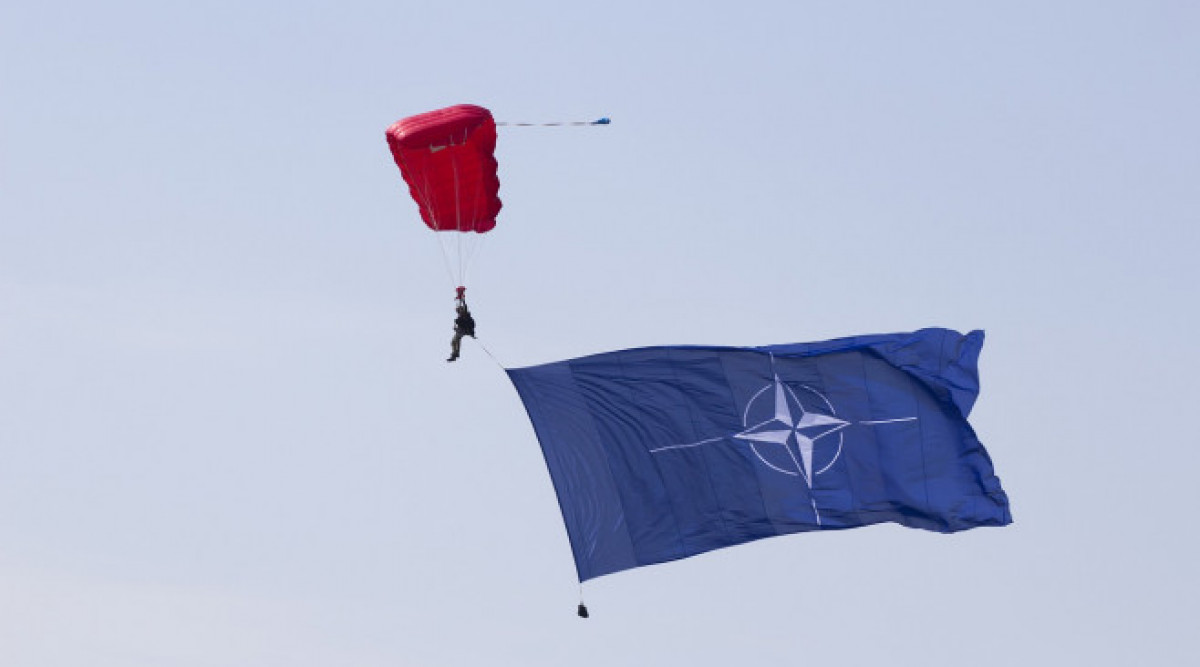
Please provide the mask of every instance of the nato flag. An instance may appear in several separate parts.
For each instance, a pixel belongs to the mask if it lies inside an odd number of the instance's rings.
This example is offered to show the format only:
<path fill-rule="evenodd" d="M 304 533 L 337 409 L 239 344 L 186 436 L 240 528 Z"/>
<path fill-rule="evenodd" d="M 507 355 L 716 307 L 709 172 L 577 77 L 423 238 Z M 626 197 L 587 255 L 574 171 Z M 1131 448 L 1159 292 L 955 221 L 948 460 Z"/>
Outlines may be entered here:
<path fill-rule="evenodd" d="M 581 581 L 630 568 L 669 561 L 761 538 L 805 531 L 843 529 L 884 522 L 946 533 L 982 526 L 1001 526 L 1011 522 L 1008 502 L 987 452 L 966 420 L 978 393 L 977 359 L 984 337 L 980 330 L 964 335 L 946 329 L 926 329 L 911 333 L 861 336 L 821 342 L 748 348 L 677 346 L 625 350 L 508 371 L 536 430 L 560 504 Z"/>

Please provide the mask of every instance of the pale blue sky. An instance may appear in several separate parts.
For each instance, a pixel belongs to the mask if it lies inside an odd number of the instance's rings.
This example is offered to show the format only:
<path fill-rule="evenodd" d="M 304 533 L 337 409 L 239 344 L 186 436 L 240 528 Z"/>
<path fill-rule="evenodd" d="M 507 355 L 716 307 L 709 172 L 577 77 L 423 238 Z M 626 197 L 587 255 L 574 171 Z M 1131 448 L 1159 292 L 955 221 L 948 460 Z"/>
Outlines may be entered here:
<path fill-rule="evenodd" d="M 0 9 L 0 663 L 30 667 L 184 666 L 785 664 L 852 665 L 1183 664 L 1199 595 L 1195 428 L 1200 221 L 1200 10 L 1192 2 L 292 3 L 152 2 L 5 3 Z M 506 121 L 614 119 L 603 129 L 501 129 L 498 151 L 504 212 L 472 270 L 471 293 L 482 341 L 503 365 L 526 365 L 623 347 L 673 343 L 759 345 L 938 326 L 986 329 L 981 397 L 972 420 L 1012 501 L 1015 525 L 946 536 L 889 526 L 774 539 L 602 578 L 585 586 L 592 619 L 576 619 L 574 567 L 551 485 L 522 405 L 497 364 L 469 340 L 460 363 L 446 365 L 454 291 L 384 144 L 383 129 L 400 117 L 457 103 L 482 104 Z"/>

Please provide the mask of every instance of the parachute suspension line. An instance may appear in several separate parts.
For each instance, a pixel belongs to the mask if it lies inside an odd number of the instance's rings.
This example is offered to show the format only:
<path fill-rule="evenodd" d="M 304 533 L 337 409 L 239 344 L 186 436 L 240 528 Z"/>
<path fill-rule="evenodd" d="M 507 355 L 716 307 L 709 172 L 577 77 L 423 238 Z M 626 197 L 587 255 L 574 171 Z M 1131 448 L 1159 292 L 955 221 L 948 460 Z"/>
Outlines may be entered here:
<path fill-rule="evenodd" d="M 445 264 L 450 284 L 454 286 L 460 286 L 464 284 L 464 271 L 461 251 L 462 243 L 460 237 L 461 213 L 456 207 L 455 212 L 455 219 L 452 226 L 435 212 L 430 199 L 425 197 L 424 208 L 429 211 L 433 220 L 433 227 Z M 454 177 L 455 189 L 457 201 L 458 169 L 457 160 L 452 158 L 451 164 Z M 428 185 L 428 174 L 425 181 Z"/>
<path fill-rule="evenodd" d="M 456 271 L 452 257 L 453 253 L 451 246 L 454 242 L 450 231 L 437 231 L 435 235 L 445 263 L 449 282 L 453 285 L 461 284 L 460 275 L 461 271 Z"/>
<path fill-rule="evenodd" d="M 472 231 L 463 233 L 464 237 L 460 242 L 460 247 L 465 253 L 459 257 L 462 275 L 461 280 L 465 283 L 468 278 L 475 259 L 486 243 L 488 235 Z M 477 202 L 483 199 L 484 182 L 476 178 L 470 201 Z M 472 209 L 472 219 L 476 218 L 478 211 Z"/>
<path fill-rule="evenodd" d="M 461 272 L 460 273 L 461 279 L 459 284 L 464 285 L 470 279 L 471 271 L 475 257 L 479 255 L 482 247 L 487 241 L 487 234 L 482 234 L 468 231 L 460 234 L 459 246 L 463 251 L 462 257 L 460 261 Z"/>
<path fill-rule="evenodd" d="M 442 237 L 442 225 L 433 207 L 429 194 L 431 190 L 428 178 L 428 173 L 423 180 L 423 187 L 418 189 L 418 193 L 421 198 L 421 205 L 425 210 L 429 212 L 432 220 L 434 232 L 434 236 L 438 237 L 436 241 L 441 252 L 449 281 L 454 284 L 456 280 L 445 241 Z"/>
<path fill-rule="evenodd" d="M 453 286 L 461 283 L 454 269 L 454 264 L 451 257 L 451 250 L 449 246 L 453 241 L 446 239 L 449 232 L 443 229 L 440 221 L 435 219 L 435 231 L 434 235 L 442 256 L 447 274 L 448 280 Z"/>
<path fill-rule="evenodd" d="M 461 285 L 465 283 L 465 268 L 463 262 L 463 248 L 464 242 L 461 237 L 464 232 L 462 225 L 462 215 L 461 206 L 455 205 L 455 235 L 460 238 L 456 238 L 456 246 L 459 272 L 458 279 L 458 284 Z M 452 153 L 451 160 L 455 198 L 455 202 L 461 202 L 460 193 L 460 182 L 457 155 Z"/>
<path fill-rule="evenodd" d="M 456 208 L 454 226 L 450 227 L 434 208 L 431 196 L 432 189 L 427 173 L 419 187 L 415 188 L 419 203 L 423 209 L 429 212 L 436 242 L 440 250 L 448 279 L 452 286 L 458 287 L 466 283 L 470 264 L 486 239 L 486 235 L 474 234 L 462 230 L 462 211 Z M 456 198 L 458 199 L 460 179 L 457 157 L 453 157 L 451 162 Z"/>
<path fill-rule="evenodd" d="M 496 127 L 547 127 L 570 126 L 588 126 L 607 125 L 611 124 L 611 118 L 603 117 L 592 121 L 575 121 L 553 122 L 536 123 L 520 122 L 495 122 Z"/>
<path fill-rule="evenodd" d="M 459 269 L 456 273 L 451 257 L 454 253 L 451 249 L 451 244 L 458 248 L 462 244 L 456 244 L 457 240 L 446 233 L 452 231 L 447 227 L 435 208 L 430 194 L 432 190 L 429 180 L 429 174 L 425 173 L 421 188 L 416 188 L 421 208 L 429 212 L 437 243 L 442 255 L 449 282 L 453 287 L 463 284 L 463 273 L 461 261 L 461 253 L 459 253 Z M 453 164 L 457 184 L 457 160 Z M 457 232 L 457 220 L 455 230 Z"/>
<path fill-rule="evenodd" d="M 446 269 L 447 279 L 452 285 L 456 284 L 456 280 L 445 241 L 441 238 L 442 232 L 436 232 L 435 236 L 439 238 L 435 241 L 441 251 L 442 256 L 445 269 Z"/>

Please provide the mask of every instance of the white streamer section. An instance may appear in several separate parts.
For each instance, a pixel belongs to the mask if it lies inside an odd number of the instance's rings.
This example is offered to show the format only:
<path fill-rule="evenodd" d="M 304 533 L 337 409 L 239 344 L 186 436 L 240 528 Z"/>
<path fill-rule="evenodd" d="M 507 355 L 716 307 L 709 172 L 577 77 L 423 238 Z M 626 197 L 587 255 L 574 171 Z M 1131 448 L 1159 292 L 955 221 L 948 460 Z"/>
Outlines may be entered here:
<path fill-rule="evenodd" d="M 692 443 L 665 446 L 648 450 L 652 453 L 669 450 L 677 449 L 692 448 L 724 440 L 727 438 L 714 438 L 706 440 Z"/>

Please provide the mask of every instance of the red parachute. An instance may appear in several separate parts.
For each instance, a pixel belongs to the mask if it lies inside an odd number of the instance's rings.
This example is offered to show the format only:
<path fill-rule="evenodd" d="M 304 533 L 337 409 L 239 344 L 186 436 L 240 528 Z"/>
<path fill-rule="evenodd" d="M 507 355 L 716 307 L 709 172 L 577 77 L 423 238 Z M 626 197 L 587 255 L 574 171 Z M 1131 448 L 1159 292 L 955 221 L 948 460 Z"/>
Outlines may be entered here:
<path fill-rule="evenodd" d="M 386 134 L 391 152 L 427 226 L 438 233 L 452 278 L 457 285 L 464 285 L 468 266 L 478 248 L 480 235 L 493 229 L 502 204 L 498 196 L 499 182 L 494 152 L 497 138 L 495 121 L 488 109 L 471 105 L 457 105 L 401 119 L 389 127 Z"/>

